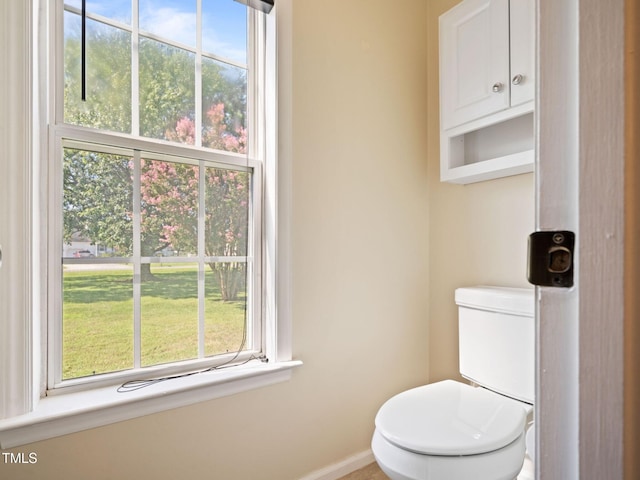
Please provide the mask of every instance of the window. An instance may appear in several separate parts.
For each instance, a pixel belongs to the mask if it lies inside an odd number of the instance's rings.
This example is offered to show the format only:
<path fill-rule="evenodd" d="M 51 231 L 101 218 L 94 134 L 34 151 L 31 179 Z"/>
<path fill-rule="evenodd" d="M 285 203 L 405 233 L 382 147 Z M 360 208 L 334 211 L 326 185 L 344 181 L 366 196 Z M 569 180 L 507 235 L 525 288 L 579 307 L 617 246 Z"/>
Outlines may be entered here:
<path fill-rule="evenodd" d="M 0 294 L 3 316 L 0 339 L 0 448 L 8 448 L 289 380 L 293 368 L 302 364 L 291 355 L 290 262 L 291 0 L 282 0 L 268 16 L 238 4 L 273 3 L 265 0 L 201 0 L 189 2 L 151 2 L 147 0 L 86 1 L 86 101 L 77 100 L 82 91 L 81 0 L 38 0 L 11 4 L 0 24 L 15 48 L 0 53 L 7 65 L 5 97 L 9 121 L 0 133 L 9 156 L 5 176 L 0 176 L 0 192 L 8 192 L 10 209 L 1 212 L 4 224 Z M 120 394 L 117 387 L 127 380 L 172 377 L 172 381 Z M 164 6 L 174 7 L 171 26 L 161 23 Z M 246 28 L 245 50 L 235 48 L 238 29 Z M 97 330 L 90 317 L 108 319 L 110 327 Z M 74 353 L 76 340 L 86 347 L 83 357 Z M 232 9 L 245 12 L 246 18 L 225 16 Z M 181 319 L 158 320 L 179 309 Z M 283 85 L 276 100 L 276 70 Z M 234 367 L 185 376 L 227 364 Z M 278 65 L 276 69 L 276 16 L 278 24 Z M 219 276 L 230 273 L 222 290 Z M 177 339 L 189 337 L 188 348 Z M 108 360 L 100 359 L 109 345 Z"/>
<path fill-rule="evenodd" d="M 143 378 L 264 358 L 262 291 L 262 198 L 265 128 L 260 120 L 264 115 L 264 15 L 233 0 L 175 2 L 166 0 L 87 1 L 84 12 L 80 0 L 58 1 L 56 75 L 52 128 L 50 221 L 49 348 L 47 389 Z"/>

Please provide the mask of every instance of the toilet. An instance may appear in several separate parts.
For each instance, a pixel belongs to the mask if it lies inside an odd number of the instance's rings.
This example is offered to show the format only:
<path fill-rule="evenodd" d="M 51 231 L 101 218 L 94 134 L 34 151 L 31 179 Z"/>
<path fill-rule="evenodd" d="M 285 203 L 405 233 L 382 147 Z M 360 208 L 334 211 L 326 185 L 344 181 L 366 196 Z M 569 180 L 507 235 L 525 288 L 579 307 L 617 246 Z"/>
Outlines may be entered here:
<path fill-rule="evenodd" d="M 525 442 L 527 426 L 532 416 L 534 396 L 535 349 L 534 291 L 530 289 L 480 286 L 456 289 L 454 298 L 458 307 L 460 372 L 472 385 L 453 380 L 446 380 L 401 392 L 384 403 L 376 415 L 372 447 L 373 454 L 381 469 L 393 480 L 513 480 L 519 477 L 525 458 Z"/>

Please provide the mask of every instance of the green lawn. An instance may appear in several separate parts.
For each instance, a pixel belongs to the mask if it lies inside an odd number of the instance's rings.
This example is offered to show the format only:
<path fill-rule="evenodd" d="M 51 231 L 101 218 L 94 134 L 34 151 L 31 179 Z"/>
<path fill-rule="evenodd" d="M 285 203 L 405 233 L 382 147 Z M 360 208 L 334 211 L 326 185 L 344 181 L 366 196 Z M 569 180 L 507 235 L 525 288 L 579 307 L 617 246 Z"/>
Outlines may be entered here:
<path fill-rule="evenodd" d="M 63 338 L 63 378 L 67 379 L 125 369 L 133 367 L 133 295 L 132 270 L 68 271 L 64 271 Z M 197 266 L 190 264 L 165 264 L 151 267 L 154 280 L 143 282 L 141 289 L 141 366 L 197 358 L 198 319 Z M 205 355 L 211 355 L 236 350 L 241 346 L 245 314 L 244 294 L 237 302 L 222 302 L 212 271 L 205 273 Z"/>

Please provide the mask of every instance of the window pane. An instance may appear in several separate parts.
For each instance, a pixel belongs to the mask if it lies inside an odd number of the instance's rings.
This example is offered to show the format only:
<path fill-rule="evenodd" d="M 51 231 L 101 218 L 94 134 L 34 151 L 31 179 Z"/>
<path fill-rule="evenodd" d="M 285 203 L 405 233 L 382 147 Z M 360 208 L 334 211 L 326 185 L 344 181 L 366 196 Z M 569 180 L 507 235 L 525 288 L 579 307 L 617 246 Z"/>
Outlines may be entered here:
<path fill-rule="evenodd" d="M 116 20 L 127 24 L 131 24 L 131 0 L 88 0 L 86 3 L 86 9 L 87 13 L 100 15 L 110 19 Z M 81 11 L 82 5 L 81 0 L 65 0 L 65 4 Z"/>
<path fill-rule="evenodd" d="M 204 51 L 243 64 L 247 63 L 247 7 L 232 0 L 211 0 L 202 2 L 202 22 L 203 36 L 202 43 Z"/>
<path fill-rule="evenodd" d="M 205 355 L 210 356 L 248 348 L 243 343 L 246 321 L 246 264 L 229 262 L 227 263 L 209 263 L 205 275 Z M 232 291 L 236 292 L 233 300 L 224 300 L 223 291 L 228 297 Z"/>
<path fill-rule="evenodd" d="M 146 366 L 196 358 L 198 357 L 198 288 L 197 284 L 198 270 L 197 264 L 187 263 L 142 265 L 141 334 L 141 366 Z"/>
<path fill-rule="evenodd" d="M 153 0 L 139 0 L 139 24 L 141 30 L 160 36 L 173 41 L 179 42 L 187 46 L 195 48 L 196 44 L 196 0 L 190 0 L 172 1 L 172 2 Z M 206 4 L 207 0 L 202 3 Z"/>
<path fill-rule="evenodd" d="M 199 202 L 198 166 L 153 160 L 142 160 L 141 165 L 141 250 L 142 256 L 154 256 L 168 251 L 180 256 L 197 256 L 198 200 Z"/>
<path fill-rule="evenodd" d="M 205 252 L 207 256 L 247 256 L 247 248 L 250 178 L 249 173 L 215 168 L 206 168 L 205 237 Z"/>
<path fill-rule="evenodd" d="M 86 101 L 81 100 L 81 25 L 80 16 L 66 11 L 64 17 L 65 28 L 64 47 L 64 122 L 72 124 L 126 133 L 131 132 L 131 35 L 127 32 L 87 19 L 86 62 Z"/>
<path fill-rule="evenodd" d="M 232 152 L 245 153 L 247 137 L 246 126 L 246 119 L 247 78 L 246 70 L 206 58 L 204 58 L 202 66 L 203 110 L 202 144 L 206 147 Z"/>
<path fill-rule="evenodd" d="M 132 284 L 133 270 L 131 265 L 95 264 L 88 263 L 65 265 L 63 272 L 63 327 L 62 378 L 68 379 L 133 368 L 133 289 Z"/>
<path fill-rule="evenodd" d="M 186 51 L 148 39 L 142 38 L 140 42 L 139 68 L 140 74 L 140 108 L 141 136 L 170 140 L 190 144 L 194 144 L 195 92 L 195 55 Z"/>
<path fill-rule="evenodd" d="M 133 254 L 133 224 L 132 220 L 133 202 L 132 162 L 129 157 L 65 148 L 63 160 L 63 222 L 64 256 L 76 256 L 79 251 L 84 250 L 96 255 L 104 256 L 129 257 Z"/>

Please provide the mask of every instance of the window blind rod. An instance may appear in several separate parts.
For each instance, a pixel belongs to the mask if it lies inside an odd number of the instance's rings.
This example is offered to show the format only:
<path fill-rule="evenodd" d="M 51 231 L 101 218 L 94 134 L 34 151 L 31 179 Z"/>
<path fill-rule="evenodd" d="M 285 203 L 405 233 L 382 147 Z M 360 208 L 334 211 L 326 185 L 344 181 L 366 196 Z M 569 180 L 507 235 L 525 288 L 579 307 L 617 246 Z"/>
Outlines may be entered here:
<path fill-rule="evenodd" d="M 86 0 L 82 0 L 81 7 L 81 100 L 86 102 Z"/>

